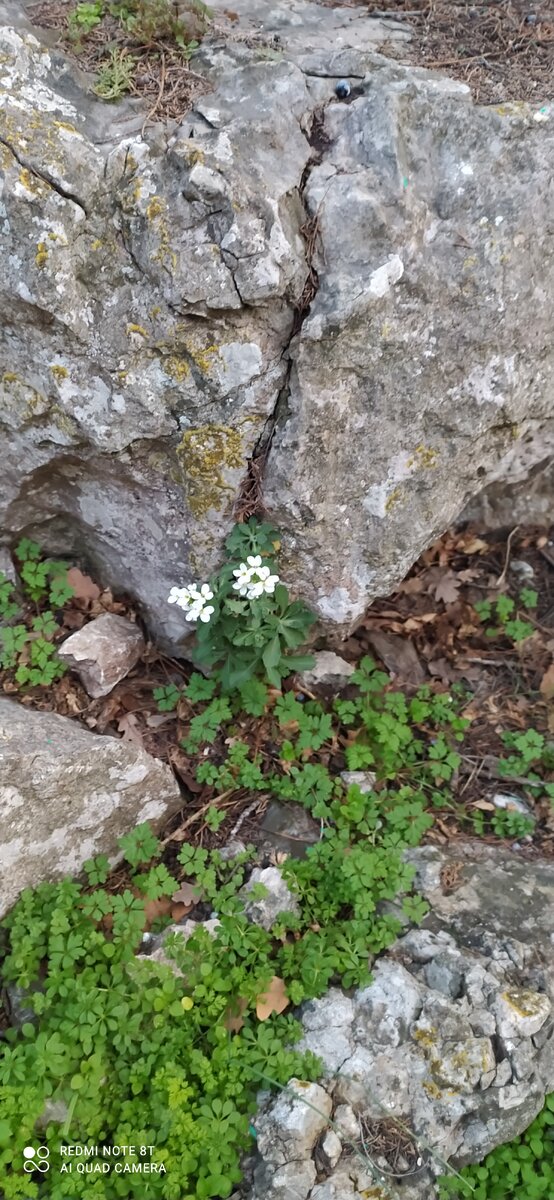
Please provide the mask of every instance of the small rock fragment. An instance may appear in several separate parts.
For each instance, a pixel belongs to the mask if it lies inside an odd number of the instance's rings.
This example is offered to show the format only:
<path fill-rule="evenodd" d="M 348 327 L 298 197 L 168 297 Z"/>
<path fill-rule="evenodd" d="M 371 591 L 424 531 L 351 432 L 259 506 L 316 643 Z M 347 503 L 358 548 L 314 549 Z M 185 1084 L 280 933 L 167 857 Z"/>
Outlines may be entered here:
<path fill-rule="evenodd" d="M 18 581 L 17 573 L 11 556 L 9 550 L 5 547 L 0 547 L 0 577 L 2 576 L 12 584 L 17 585 Z"/>
<path fill-rule="evenodd" d="M 319 687 L 327 687 L 337 690 L 347 685 L 355 670 L 355 666 L 333 652 L 321 651 L 314 655 L 315 661 L 314 666 L 300 673 L 297 678 L 300 687 L 310 692 Z"/>
<path fill-rule="evenodd" d="M 94 698 L 104 697 L 124 678 L 138 661 L 144 649 L 144 640 L 140 630 L 134 623 L 116 614 L 106 613 L 96 618 L 68 637 L 59 648 L 59 657 L 78 674 L 88 694 Z"/>
<path fill-rule="evenodd" d="M 357 786 L 362 794 L 367 794 L 372 791 L 377 777 L 375 773 L 370 771 L 342 771 L 340 777 L 347 788 L 353 786 Z"/>
<path fill-rule="evenodd" d="M 551 1003 L 546 995 L 525 989 L 514 989 L 502 992 L 495 1002 L 494 1010 L 497 1021 L 498 1034 L 505 1039 L 514 1039 L 533 1036 L 541 1029 L 551 1012 Z"/>
<path fill-rule="evenodd" d="M 250 920 L 268 930 L 272 927 L 280 913 L 287 912 L 296 914 L 300 911 L 298 901 L 290 890 L 277 867 L 270 867 L 263 869 L 255 868 L 248 881 L 239 893 L 245 900 L 245 911 Z M 267 890 L 267 894 L 259 899 L 247 899 L 255 884 L 262 884 Z"/>
<path fill-rule="evenodd" d="M 360 1122 L 353 1109 L 349 1104 L 339 1104 L 336 1109 L 333 1116 L 334 1123 L 342 1137 L 351 1141 L 357 1142 L 360 1137 Z"/>
<path fill-rule="evenodd" d="M 310 1156 L 317 1140 L 327 1127 L 332 1107 L 331 1097 L 320 1085 L 292 1078 L 273 1106 L 269 1115 L 263 1114 L 257 1122 L 257 1147 L 265 1162 L 276 1167 Z"/>
<path fill-rule="evenodd" d="M 321 1143 L 321 1148 L 331 1168 L 335 1167 L 342 1153 L 342 1144 L 340 1139 L 333 1129 L 329 1129 L 325 1135 Z"/>
<path fill-rule="evenodd" d="M 507 810 L 513 810 L 529 816 L 533 815 L 527 804 L 519 797 L 512 794 L 496 793 L 491 796 L 491 802 L 497 808 Z"/>

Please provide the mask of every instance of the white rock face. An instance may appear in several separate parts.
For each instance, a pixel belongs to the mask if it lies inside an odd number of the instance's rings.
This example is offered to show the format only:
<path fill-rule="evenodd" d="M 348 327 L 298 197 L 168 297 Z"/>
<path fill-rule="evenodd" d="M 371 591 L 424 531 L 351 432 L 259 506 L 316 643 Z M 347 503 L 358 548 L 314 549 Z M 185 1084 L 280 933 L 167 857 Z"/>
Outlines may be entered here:
<path fill-rule="evenodd" d="M 204 43 L 194 63 L 211 88 L 167 139 L 140 136 L 141 120 L 122 122 L 131 112 L 97 102 L 66 77 L 67 67 L 22 29 L 1 32 L 3 141 L 1 158 L 3 271 L 0 287 L 0 530 L 7 545 L 25 531 L 51 552 L 81 556 L 98 577 L 137 598 L 157 639 L 174 648 L 191 629 L 166 601 L 171 586 L 204 578 L 219 561 L 248 459 L 273 432 L 264 483 L 265 503 L 283 535 L 283 575 L 330 626 L 346 627 L 362 613 L 371 597 L 388 592 L 422 550 L 484 488 L 526 480 L 551 459 L 554 446 L 552 317 L 554 270 L 550 245 L 554 119 L 536 120 L 536 105 L 474 108 L 466 86 L 377 55 L 383 41 L 407 39 L 406 24 L 369 19 L 363 6 L 331 8 L 305 0 L 239 0 L 235 40 Z M 309 271 L 304 232 L 309 221 L 318 223 L 313 259 L 319 287 L 308 310 L 297 316 Z M 352 83 L 348 104 L 337 99 L 334 86 L 342 74 Z"/>
<path fill-rule="evenodd" d="M 298 677 L 299 688 L 305 687 L 308 691 L 314 688 L 329 686 L 336 689 L 347 684 L 355 669 L 354 665 L 335 653 L 327 651 L 319 651 L 314 655 L 315 663 L 312 667 L 300 673 Z"/>
<path fill-rule="evenodd" d="M 24 887 L 77 874 L 86 860 L 102 852 L 116 862 L 118 856 L 117 839 L 136 825 L 148 820 L 156 827 L 181 804 L 181 795 L 171 769 L 133 744 L 86 731 L 76 721 L 47 712 L 35 712 L 0 697 L 0 822 L 2 833 L 0 848 L 0 917 L 13 904 Z"/>
<path fill-rule="evenodd" d="M 140 630 L 136 624 L 119 615 L 107 613 L 96 618 L 68 637 L 58 649 L 59 657 L 77 672 L 89 696 L 96 698 L 107 695 L 129 672 L 139 659 L 145 647 L 144 639 Z"/>

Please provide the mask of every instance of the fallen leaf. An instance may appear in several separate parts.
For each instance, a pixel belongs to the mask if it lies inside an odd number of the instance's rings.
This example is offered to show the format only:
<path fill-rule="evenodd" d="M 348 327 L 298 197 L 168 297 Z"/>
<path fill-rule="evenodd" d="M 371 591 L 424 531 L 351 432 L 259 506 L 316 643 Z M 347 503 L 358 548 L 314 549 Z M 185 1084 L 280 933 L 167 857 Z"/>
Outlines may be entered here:
<path fill-rule="evenodd" d="M 542 695 L 548 700 L 554 698 L 554 662 L 549 665 L 542 678 L 539 689 Z"/>
<path fill-rule="evenodd" d="M 140 731 L 137 717 L 132 713 L 126 713 L 117 719 L 117 726 L 118 730 L 122 735 L 122 740 L 130 742 L 142 748 L 144 748 L 142 735 Z"/>
<path fill-rule="evenodd" d="M 161 916 L 169 915 L 171 911 L 171 902 L 169 897 L 165 896 L 152 900 L 144 900 L 145 921 L 147 928 Z"/>
<path fill-rule="evenodd" d="M 474 802 L 471 807 L 484 811 L 495 811 L 495 805 L 488 801 L 484 799 L 479 800 Z"/>
<path fill-rule="evenodd" d="M 239 1032 L 244 1025 L 243 1014 L 246 1010 L 248 1006 L 248 1000 L 239 996 L 227 1010 L 224 1019 L 224 1025 L 227 1030 L 234 1033 Z"/>
<path fill-rule="evenodd" d="M 171 900 L 176 903 L 181 903 L 191 908 L 201 899 L 202 893 L 202 889 L 185 882 L 171 895 Z"/>
<path fill-rule="evenodd" d="M 457 572 L 458 579 L 463 583 L 470 582 L 475 579 L 480 577 L 481 573 L 478 569 L 468 568 Z"/>
<path fill-rule="evenodd" d="M 74 598 L 95 601 L 101 596 L 101 590 L 94 582 L 91 577 L 84 574 L 76 567 L 71 567 L 67 573 L 67 581 L 73 590 Z"/>
<path fill-rule="evenodd" d="M 469 555 L 479 553 L 483 553 L 489 549 L 489 545 L 483 540 L 471 534 L 463 534 L 457 541 L 456 546 L 458 550 L 462 550 L 465 554 Z"/>
<path fill-rule="evenodd" d="M 422 683 L 426 677 L 426 673 L 420 661 L 412 642 L 396 635 L 375 630 L 368 633 L 368 640 L 370 644 L 382 660 L 387 669 L 407 682 L 416 683 Z"/>
<path fill-rule="evenodd" d="M 422 575 L 417 575 L 405 580 L 397 587 L 397 592 L 408 595 L 417 594 L 423 590 L 424 586 L 424 581 Z"/>
<path fill-rule="evenodd" d="M 193 906 L 179 903 L 172 905 L 170 912 L 171 917 L 173 922 L 178 923 L 192 910 Z"/>
<path fill-rule="evenodd" d="M 273 976 L 271 980 L 267 991 L 259 995 L 256 1002 L 256 1014 L 261 1021 L 265 1020 L 274 1012 L 278 1014 L 282 1013 L 288 1006 L 290 1002 L 283 979 L 277 976 Z"/>
<path fill-rule="evenodd" d="M 146 717 L 146 725 L 150 728 L 157 729 L 172 720 L 175 720 L 175 712 L 170 712 L 168 713 L 159 713 L 151 714 Z"/>
<path fill-rule="evenodd" d="M 451 570 L 444 573 L 434 588 L 434 596 L 437 601 L 441 601 L 445 604 L 450 604 L 458 601 L 458 591 L 461 585 L 460 579 Z"/>

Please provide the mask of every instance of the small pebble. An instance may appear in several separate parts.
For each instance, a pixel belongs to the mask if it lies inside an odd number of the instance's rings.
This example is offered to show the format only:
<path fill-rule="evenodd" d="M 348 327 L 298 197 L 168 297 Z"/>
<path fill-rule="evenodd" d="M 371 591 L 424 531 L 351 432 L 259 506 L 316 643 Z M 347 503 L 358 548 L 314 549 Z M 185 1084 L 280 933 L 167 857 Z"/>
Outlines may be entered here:
<path fill-rule="evenodd" d="M 336 84 L 335 91 L 336 96 L 340 99 L 346 99 L 350 95 L 351 89 L 350 83 L 346 80 L 342 79 Z"/>

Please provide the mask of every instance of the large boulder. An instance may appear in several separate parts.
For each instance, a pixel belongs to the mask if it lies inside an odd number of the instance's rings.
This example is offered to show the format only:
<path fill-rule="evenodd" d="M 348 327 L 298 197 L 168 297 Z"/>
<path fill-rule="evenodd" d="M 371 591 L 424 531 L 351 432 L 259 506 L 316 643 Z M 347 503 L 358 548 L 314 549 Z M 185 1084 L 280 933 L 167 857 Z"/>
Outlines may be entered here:
<path fill-rule="evenodd" d="M 92 100 L 63 61 L 22 27 L 0 32 L 0 159 L 4 268 L 0 290 L 0 526 L 4 544 L 27 532 L 50 551 L 80 554 L 107 582 L 137 597 L 150 626 L 168 646 L 180 642 L 184 623 L 165 602 L 170 586 L 206 575 L 217 562 L 251 455 L 266 452 L 265 500 L 282 531 L 285 574 L 327 622 L 345 628 L 374 594 L 386 592 L 431 541 L 488 482 L 526 473 L 552 453 L 552 310 L 554 259 L 552 244 L 554 112 L 523 104 L 477 109 L 466 86 L 382 57 L 374 51 L 385 40 L 407 38 L 405 27 L 369 19 L 363 9 L 332 9 L 303 0 L 241 0 L 229 38 L 208 39 L 193 62 L 208 88 L 180 124 L 140 135 L 145 115 Z M 335 97 L 336 81 L 345 74 L 353 86 L 346 103 Z"/>
<path fill-rule="evenodd" d="M 145 820 L 158 827 L 165 816 L 177 810 L 183 801 L 172 770 L 130 742 L 88 732 L 77 721 L 50 713 L 33 711 L 0 697 L 0 914 L 1 918 L 25 886 L 34 886 L 44 880 L 57 880 L 78 873 L 86 860 L 102 852 L 113 862 L 118 858 L 117 839 Z"/>
<path fill-rule="evenodd" d="M 369 1195 L 388 1200 L 437 1200 L 436 1176 L 445 1172 L 447 1161 L 457 1166 L 480 1161 L 496 1146 L 524 1132 L 541 1109 L 545 1095 L 554 1089 L 554 865 L 534 859 L 532 865 L 507 852 L 482 846 L 459 845 L 450 853 L 426 847 L 409 853 L 417 871 L 416 883 L 431 906 L 422 928 L 405 933 L 374 965 L 372 983 L 350 997 L 337 988 L 300 1011 L 304 1032 L 300 1047 L 315 1052 L 323 1061 L 325 1073 L 315 1107 L 341 1140 L 340 1153 L 326 1158 L 324 1140 L 316 1143 L 316 1136 L 290 1148 L 283 1138 L 283 1111 L 294 1111 L 298 1127 L 305 1107 L 298 1081 L 276 1099 L 266 1097 L 256 1120 L 258 1138 L 250 1200 L 358 1200 Z M 279 1173 L 295 1170 L 301 1183 L 297 1193 L 283 1191 Z M 364 1145 L 373 1165 L 364 1160 Z"/>

